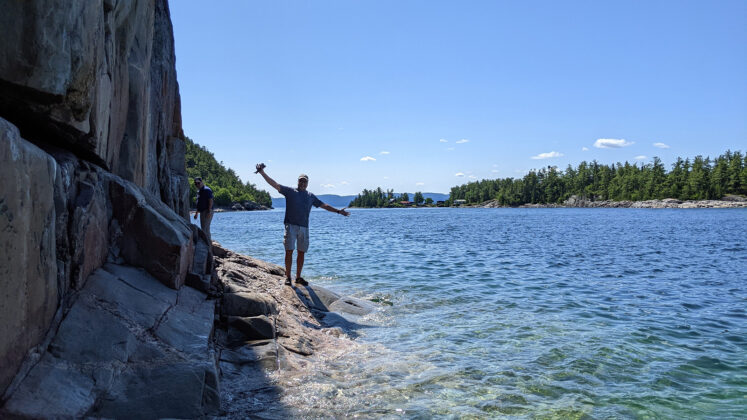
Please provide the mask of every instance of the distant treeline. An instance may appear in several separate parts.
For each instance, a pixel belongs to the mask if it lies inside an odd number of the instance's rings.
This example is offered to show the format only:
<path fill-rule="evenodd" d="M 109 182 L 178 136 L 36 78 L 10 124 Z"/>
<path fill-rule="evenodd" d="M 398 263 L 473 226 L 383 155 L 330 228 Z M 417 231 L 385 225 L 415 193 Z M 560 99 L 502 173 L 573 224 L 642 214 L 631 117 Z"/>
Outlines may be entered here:
<path fill-rule="evenodd" d="M 470 205 L 497 199 L 501 205 L 544 204 L 561 203 L 573 195 L 593 200 L 634 201 L 670 198 L 685 200 L 719 199 L 729 194 L 747 195 L 747 157 L 740 152 L 727 152 L 713 160 L 698 155 L 693 160 L 678 158 L 668 173 L 659 158 L 655 157 L 651 163 L 638 165 L 626 162 L 606 165 L 595 162 L 582 162 L 575 168 L 570 165 L 563 171 L 551 166 L 530 172 L 521 179 L 507 178 L 474 182 L 451 188 L 448 205 L 461 198 Z"/>
<path fill-rule="evenodd" d="M 243 203 L 247 201 L 252 201 L 270 207 L 272 203 L 269 192 L 257 189 L 255 185 L 248 182 L 244 184 L 232 169 L 227 168 L 216 160 L 212 152 L 187 138 L 186 143 L 186 167 L 190 182 L 190 205 L 195 207 L 196 190 L 192 181 L 194 177 L 201 177 L 207 186 L 213 190 L 214 196 L 214 202 L 216 206 L 229 206 L 234 203 Z"/>
<path fill-rule="evenodd" d="M 408 193 L 404 193 L 400 195 L 396 195 L 392 190 L 383 191 L 380 187 L 375 190 L 364 189 L 362 193 L 358 194 L 357 197 L 350 202 L 349 207 L 375 208 L 388 207 L 403 207 L 402 202 L 409 202 L 410 198 Z M 424 198 L 422 192 L 416 192 L 413 196 L 412 203 L 416 205 L 431 205 L 434 199 L 428 198 Z"/>

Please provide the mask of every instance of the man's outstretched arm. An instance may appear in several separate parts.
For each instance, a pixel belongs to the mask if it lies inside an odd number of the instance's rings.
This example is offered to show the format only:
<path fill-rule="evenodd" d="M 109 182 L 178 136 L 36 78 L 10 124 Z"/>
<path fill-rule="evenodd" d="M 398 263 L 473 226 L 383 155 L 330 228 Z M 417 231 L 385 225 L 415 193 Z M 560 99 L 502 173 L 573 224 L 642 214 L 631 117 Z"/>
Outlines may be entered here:
<path fill-rule="evenodd" d="M 339 210 L 325 203 L 320 206 L 322 208 L 328 211 L 343 215 L 344 216 L 348 216 L 351 214 L 345 210 L 347 208 L 344 208 Z"/>
<path fill-rule="evenodd" d="M 279 193 L 280 191 L 280 185 L 270 177 L 264 172 L 264 164 L 257 164 L 256 167 L 258 173 L 260 173 L 267 183 L 277 190 Z"/>

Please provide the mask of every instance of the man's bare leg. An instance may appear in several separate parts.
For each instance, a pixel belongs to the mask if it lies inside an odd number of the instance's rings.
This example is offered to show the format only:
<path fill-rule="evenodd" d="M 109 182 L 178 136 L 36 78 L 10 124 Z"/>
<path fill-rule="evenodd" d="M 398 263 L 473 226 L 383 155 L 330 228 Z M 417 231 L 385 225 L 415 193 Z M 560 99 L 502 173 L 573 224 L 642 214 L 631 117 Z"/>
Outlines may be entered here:
<path fill-rule="evenodd" d="M 293 250 L 286 250 L 285 253 L 285 265 L 286 279 L 289 280 L 291 279 L 292 259 Z"/>
<path fill-rule="evenodd" d="M 298 251 L 297 256 L 297 279 L 301 278 L 301 274 L 304 262 L 305 253 L 301 251 Z"/>

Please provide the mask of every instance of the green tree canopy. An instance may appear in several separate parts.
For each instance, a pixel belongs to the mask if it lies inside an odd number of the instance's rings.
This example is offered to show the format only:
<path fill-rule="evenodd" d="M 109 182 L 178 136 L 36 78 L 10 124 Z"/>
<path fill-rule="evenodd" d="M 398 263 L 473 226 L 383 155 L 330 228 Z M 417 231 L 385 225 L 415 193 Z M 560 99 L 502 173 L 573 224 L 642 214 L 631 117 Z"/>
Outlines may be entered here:
<path fill-rule="evenodd" d="M 595 162 L 582 162 L 576 167 L 568 166 L 564 171 L 552 166 L 531 171 L 521 179 L 507 178 L 472 182 L 451 188 L 449 202 L 462 198 L 472 205 L 494 199 L 503 205 L 542 204 L 560 203 L 575 195 L 591 200 L 642 200 L 672 198 L 686 200 L 719 199 L 728 194 L 747 195 L 747 154 L 728 151 L 714 160 L 697 155 L 693 160 L 678 158 L 668 173 L 658 157 L 654 157 L 650 163 L 637 165 L 628 162 L 605 165 Z"/>
<path fill-rule="evenodd" d="M 187 137 L 186 142 L 186 165 L 187 173 L 190 179 L 190 205 L 195 207 L 196 188 L 191 180 L 196 177 L 201 177 L 206 185 L 214 191 L 214 203 L 219 206 L 229 206 L 233 203 L 251 201 L 270 207 L 272 203 L 270 195 L 267 191 L 257 189 L 255 185 L 248 182 L 243 183 L 235 172 L 217 161 L 212 153 Z"/>

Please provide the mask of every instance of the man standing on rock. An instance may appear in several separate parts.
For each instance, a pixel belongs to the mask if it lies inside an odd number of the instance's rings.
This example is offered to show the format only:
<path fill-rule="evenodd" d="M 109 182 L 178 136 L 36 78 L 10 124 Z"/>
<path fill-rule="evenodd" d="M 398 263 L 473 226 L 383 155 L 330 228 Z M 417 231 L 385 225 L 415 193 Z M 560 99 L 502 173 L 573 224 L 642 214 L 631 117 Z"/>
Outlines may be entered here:
<path fill-rule="evenodd" d="M 213 193 L 211 189 L 205 185 L 200 177 L 196 177 L 194 180 L 194 184 L 198 191 L 197 202 L 197 209 L 194 214 L 194 218 L 196 220 L 199 212 L 200 218 L 200 224 L 201 228 L 205 233 L 208 239 L 208 242 L 211 243 L 211 239 L 210 226 L 213 215 Z"/>
<path fill-rule="evenodd" d="M 301 277 L 305 254 L 309 246 L 309 235 L 308 228 L 309 216 L 312 205 L 348 217 L 350 213 L 344 209 L 339 210 L 322 202 L 313 194 L 307 191 L 308 183 L 308 176 L 304 174 L 299 175 L 296 189 L 281 185 L 268 176 L 264 171 L 265 164 L 257 164 L 256 169 L 270 185 L 286 198 L 286 207 L 284 220 L 285 228 L 284 241 L 285 251 L 285 266 L 286 278 L 285 285 L 292 285 L 291 280 L 292 256 L 294 250 L 298 245 L 296 280 L 296 285 L 308 286 L 308 282 Z"/>

